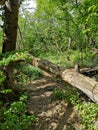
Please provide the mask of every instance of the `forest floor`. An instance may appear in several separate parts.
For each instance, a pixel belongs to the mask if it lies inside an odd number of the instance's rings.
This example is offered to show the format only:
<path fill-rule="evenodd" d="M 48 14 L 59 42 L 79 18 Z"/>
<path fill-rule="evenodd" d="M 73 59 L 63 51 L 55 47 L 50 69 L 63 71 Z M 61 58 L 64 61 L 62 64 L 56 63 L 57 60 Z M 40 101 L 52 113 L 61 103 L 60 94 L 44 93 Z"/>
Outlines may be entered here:
<path fill-rule="evenodd" d="M 81 123 L 81 119 L 78 112 L 76 111 L 74 106 L 69 104 L 65 101 L 63 100 L 59 100 L 55 98 L 54 99 L 53 91 L 56 89 L 61 89 L 65 90 L 66 88 L 66 83 L 60 79 L 59 80 L 55 80 L 55 78 L 54 78 L 50 75 L 45 72 L 44 71 L 44 75 L 38 80 L 31 81 L 26 87 L 29 93 L 28 103 L 27 104 L 29 113 L 31 113 L 37 116 L 38 118 L 38 122 L 33 124 L 31 128 L 28 130 L 83 130 Z"/>

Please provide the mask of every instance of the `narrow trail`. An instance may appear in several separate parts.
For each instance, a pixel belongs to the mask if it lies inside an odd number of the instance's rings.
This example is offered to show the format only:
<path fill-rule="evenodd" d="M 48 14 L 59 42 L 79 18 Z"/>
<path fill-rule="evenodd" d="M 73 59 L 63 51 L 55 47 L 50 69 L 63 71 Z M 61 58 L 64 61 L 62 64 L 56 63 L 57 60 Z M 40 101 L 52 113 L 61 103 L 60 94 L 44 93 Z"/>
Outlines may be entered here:
<path fill-rule="evenodd" d="M 39 119 L 37 123 L 32 125 L 33 126 L 29 129 L 32 130 L 82 130 L 80 126 L 81 126 L 80 118 L 77 112 L 75 111 L 73 106 L 69 105 L 64 101 L 60 100 L 56 100 L 53 95 L 53 91 L 56 89 L 65 89 L 66 83 L 65 83 L 62 81 L 61 80 L 57 81 L 52 77 L 46 73 L 44 73 L 44 75 L 41 79 L 30 82 L 26 88 L 29 92 L 29 97 L 27 105 L 28 107 L 28 111 L 31 113 L 36 115 Z"/>

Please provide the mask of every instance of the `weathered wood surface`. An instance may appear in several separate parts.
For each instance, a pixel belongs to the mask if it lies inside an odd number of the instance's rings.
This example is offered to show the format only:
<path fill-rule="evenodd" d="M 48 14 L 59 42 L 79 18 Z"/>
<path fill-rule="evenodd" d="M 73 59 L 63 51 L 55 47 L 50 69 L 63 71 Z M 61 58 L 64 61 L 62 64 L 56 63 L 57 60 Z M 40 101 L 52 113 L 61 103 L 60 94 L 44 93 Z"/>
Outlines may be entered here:
<path fill-rule="evenodd" d="M 95 102 L 98 102 L 98 82 L 97 82 L 94 80 L 86 76 L 74 71 L 75 70 L 69 70 L 71 69 L 67 70 L 66 69 L 63 73 L 62 71 L 62 75 L 61 75 L 63 80 L 70 84 L 71 85 L 78 88 L 79 89 L 86 94 L 89 98 Z"/>
<path fill-rule="evenodd" d="M 98 67 L 91 67 L 87 68 L 84 68 L 80 69 L 80 71 L 83 75 L 85 73 L 86 74 L 87 73 L 91 73 L 97 71 L 98 71 Z"/>
<path fill-rule="evenodd" d="M 39 68 L 43 70 L 56 76 L 61 76 L 62 71 L 63 73 L 64 68 L 58 66 L 51 62 L 47 60 L 45 60 L 38 58 L 32 57 L 32 59 L 33 60 L 29 61 L 29 64 Z"/>
<path fill-rule="evenodd" d="M 78 88 L 79 89 L 83 92 L 93 101 L 98 103 L 98 82 L 97 82 L 94 80 L 84 75 L 77 72 L 73 69 L 68 69 L 64 70 L 64 68 L 62 68 L 46 60 L 43 60 L 39 58 L 36 58 L 32 57 L 32 61 L 29 61 L 29 65 L 30 64 L 43 70 L 53 74 L 54 75 L 61 77 L 63 80 L 74 87 Z"/>
<path fill-rule="evenodd" d="M 98 103 L 98 82 L 97 82 L 93 79 L 86 76 L 76 71 L 74 70 L 76 69 L 65 69 L 56 65 L 51 62 L 47 60 L 45 60 L 31 56 L 30 54 L 29 56 L 31 60 L 27 61 L 29 64 L 39 68 L 53 75 L 61 78 L 66 82 L 74 87 L 78 88 L 79 89 L 83 92 L 93 101 Z M 22 60 L 18 61 L 19 64 L 19 62 L 23 62 L 26 60 Z M 84 72 L 84 70 L 82 71 L 81 69 L 80 72 Z M 17 63 L 16 61 L 15 63 Z"/>

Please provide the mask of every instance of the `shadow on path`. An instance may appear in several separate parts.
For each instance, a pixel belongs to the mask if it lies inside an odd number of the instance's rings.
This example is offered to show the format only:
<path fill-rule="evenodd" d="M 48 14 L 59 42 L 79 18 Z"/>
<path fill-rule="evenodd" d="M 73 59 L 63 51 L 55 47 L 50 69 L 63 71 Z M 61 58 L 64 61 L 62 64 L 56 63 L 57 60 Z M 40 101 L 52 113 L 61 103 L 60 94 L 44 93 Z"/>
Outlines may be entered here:
<path fill-rule="evenodd" d="M 29 113 L 35 114 L 39 119 L 37 123 L 31 126 L 30 130 L 82 130 L 79 126 L 80 124 L 79 117 L 78 113 L 74 110 L 73 106 L 67 104 L 65 101 L 59 100 L 54 99 L 53 95 L 53 91 L 56 89 L 65 89 L 66 83 L 65 83 L 62 81 L 61 80 L 57 82 L 50 76 L 45 76 L 39 80 L 32 81 L 31 83 L 27 85 L 26 89 L 28 89 L 29 93 L 29 97 L 28 102 L 27 104 Z"/>

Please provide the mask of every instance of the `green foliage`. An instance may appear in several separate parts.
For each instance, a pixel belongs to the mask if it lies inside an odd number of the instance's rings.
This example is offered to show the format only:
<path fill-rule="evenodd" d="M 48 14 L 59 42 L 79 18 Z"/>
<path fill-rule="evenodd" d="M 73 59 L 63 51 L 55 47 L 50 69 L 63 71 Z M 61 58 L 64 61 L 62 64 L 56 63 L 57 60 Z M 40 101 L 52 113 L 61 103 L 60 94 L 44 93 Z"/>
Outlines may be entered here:
<path fill-rule="evenodd" d="M 81 99 L 79 99 L 79 91 L 78 93 L 77 89 L 74 89 L 69 86 L 68 87 L 67 85 L 66 90 L 62 90 L 58 89 L 54 90 L 53 94 L 55 98 L 55 99 L 59 100 L 63 100 L 70 104 L 74 105 L 76 109 L 76 111 L 77 109 L 79 113 L 82 120 L 82 124 L 84 129 L 91 130 L 95 130 L 97 129 L 94 124 L 98 118 L 98 104 L 97 104 L 90 102 L 86 103 L 81 101 Z"/>
<path fill-rule="evenodd" d="M 1 44 L 3 40 L 3 34 L 1 28 L 0 31 L 0 53 L 2 49 L 2 44 Z"/>
<path fill-rule="evenodd" d="M 98 118 L 98 104 L 88 102 L 88 103 L 83 104 L 79 104 L 77 105 L 77 109 L 79 112 L 82 118 L 82 123 L 85 129 L 90 130 L 95 130 L 98 128 L 95 128 L 94 124 Z"/>
<path fill-rule="evenodd" d="M 19 36 L 17 42 L 17 48 L 28 49 L 31 54 L 42 57 L 62 66 L 73 67 L 73 62 L 76 62 L 84 66 L 98 66 L 98 4 L 97 0 L 67 0 L 36 0 L 37 4 L 37 9 L 34 14 L 26 12 L 24 17 L 20 15 L 19 18 L 19 24 L 21 32 L 23 39 Z M 13 103 L 6 108 L 1 102 L 0 107 L 0 130 L 22 130 L 26 129 L 30 126 L 31 122 L 36 120 L 36 117 L 27 115 L 26 104 L 25 105 L 26 96 L 22 96 L 19 101 Z M 98 117 L 98 105 L 93 103 L 81 104 L 79 100 L 79 94 L 76 89 L 67 86 L 65 90 L 56 89 L 53 93 L 55 98 L 59 100 L 64 100 L 67 102 L 77 106 L 78 103 L 78 109 L 81 115 L 83 121 L 84 129 L 92 130 L 96 129 L 92 125 Z M 20 73 L 18 73 L 16 77 L 18 82 L 26 83 L 33 79 L 38 79 L 41 75 L 41 71 L 26 64 L 22 64 L 21 66 L 17 66 Z M 0 68 L 7 66 L 13 61 L 16 62 L 19 60 L 30 60 L 30 57 L 28 57 L 28 52 L 13 52 L 11 53 L 7 53 L 3 55 L 0 55 Z M 3 89 L 2 85 L 6 77 L 2 71 L 0 71 L 0 94 L 6 94 L 12 91 L 9 89 Z M 0 46 L 1 44 L 0 50 L 1 52 L 2 44 L 1 46 L 2 38 L 2 32 L 0 29 Z M 68 52 L 69 54 L 70 60 L 67 59 Z M 93 50 L 96 49 L 96 51 Z M 6 105 L 8 104 L 3 104 Z"/>
<path fill-rule="evenodd" d="M 7 103 L 3 104 L 3 99 L 0 103 L 0 130 L 24 130 L 29 128 L 32 122 L 37 121 L 37 118 L 33 115 L 29 115 L 27 114 L 27 110 L 26 103 L 27 97 L 26 95 L 22 95 L 19 100 L 20 101 L 15 101 L 12 103 L 11 104 Z M 30 55 L 28 59 L 28 53 L 26 52 L 27 53 L 19 52 L 13 52 L 11 53 L 7 53 L 3 55 L 1 53 L 0 57 L 1 61 L 0 62 L 0 67 L 3 68 L 4 66 L 8 66 L 12 61 L 17 62 L 18 60 L 22 61 L 26 60 L 30 60 Z M 10 89 L 6 89 L 3 87 L 3 83 L 6 77 L 3 72 L 4 71 L 0 71 L 0 99 L 2 99 L 1 96 L 7 96 L 5 95 L 12 92 L 12 90 Z M 39 71 L 38 70 L 36 71 L 30 72 L 33 70 L 32 69 L 25 71 L 28 72 L 29 76 L 31 76 L 31 73 L 37 73 L 34 75 L 38 76 Z M 23 68 L 24 70 L 27 68 Z"/>
<path fill-rule="evenodd" d="M 0 71 L 0 85 L 2 85 L 6 77 L 2 71 Z"/>
<path fill-rule="evenodd" d="M 1 54 L 1 57 L 0 66 L 8 66 L 11 62 L 15 61 L 13 62 L 17 61 L 16 62 L 19 60 L 22 61 L 26 61 L 30 60 L 30 56 L 29 56 L 28 52 L 10 52 L 12 53 Z"/>
<path fill-rule="evenodd" d="M 34 115 L 28 115 L 27 112 L 26 104 L 25 103 L 27 99 L 27 96 L 26 95 L 22 95 L 19 100 L 20 101 L 13 102 L 8 109 L 6 107 L 2 106 L 1 105 L 0 114 L 0 130 L 24 130 L 31 126 L 32 121 L 34 122 L 38 120 Z"/>
<path fill-rule="evenodd" d="M 17 71 L 21 73 L 16 73 L 16 80 L 17 82 L 26 83 L 32 80 L 39 79 L 41 77 L 42 73 L 40 69 L 34 67 L 24 63 L 22 63 L 16 66 L 16 68 L 17 70 L 15 71 L 19 70 Z"/>
<path fill-rule="evenodd" d="M 44 55 L 48 52 L 48 54 L 51 53 L 51 59 L 55 54 L 55 58 L 59 60 L 60 64 L 63 62 L 71 66 L 73 61 L 70 62 L 65 60 L 68 51 L 72 50 L 71 54 L 71 56 L 73 52 L 73 57 L 72 55 L 71 60 L 74 60 L 74 56 L 76 61 L 77 61 L 81 64 L 92 66 L 93 63 L 96 65 L 97 60 L 94 60 L 94 55 L 89 51 L 93 48 L 98 48 L 98 40 L 97 36 L 98 34 L 97 29 L 98 31 L 97 24 L 98 19 L 97 14 L 97 9 L 98 5 L 96 1 L 97 0 L 91 1 L 92 0 L 84 1 L 86 0 L 80 1 L 74 1 L 70 0 L 70 1 L 66 0 L 66 1 L 59 0 L 55 1 L 49 0 L 37 0 L 37 9 L 34 14 L 26 12 L 25 15 L 26 19 L 20 15 L 19 20 L 20 27 L 23 32 L 24 42 L 24 48 L 29 49 L 30 53 L 31 53 L 35 56 Z M 71 39 L 71 40 L 69 44 L 69 39 Z M 69 48 L 71 50 L 68 50 L 68 46 Z M 94 62 L 92 62 L 93 58 Z M 70 47 L 69 46 L 70 43 Z"/>
<path fill-rule="evenodd" d="M 77 90 L 78 89 L 73 89 L 69 86 L 66 86 L 66 90 L 62 90 L 58 89 L 54 90 L 53 94 L 55 98 L 60 100 L 64 100 L 69 103 L 74 105 L 78 103 L 79 101 L 78 96 L 79 98 L 79 94 Z"/>
<path fill-rule="evenodd" d="M 41 70 L 37 68 L 31 66 L 25 63 L 21 63 L 21 64 L 16 66 L 17 70 L 18 70 L 21 72 L 17 74 L 19 75 L 16 74 L 16 81 L 23 83 L 27 83 L 29 81 L 40 78 L 40 77 L 42 74 Z M 18 51 L 14 52 L 2 54 L 0 56 L 1 61 L 0 62 L 0 68 L 3 69 L 1 68 L 6 67 L 12 62 L 14 62 L 15 66 L 17 62 L 22 61 L 29 62 L 29 60 L 32 60 L 32 56 L 30 56 L 28 52 L 20 51 L 16 52 Z M 4 82 L 2 81 L 4 81 L 6 77 L 3 73 L 4 72 L 0 71 L 0 84 Z M 5 90 L 1 89 L 1 93 L 6 93 L 12 91 L 8 89 Z M 18 71 L 14 72 L 17 73 L 17 72 Z"/>
<path fill-rule="evenodd" d="M 66 94 L 65 91 L 59 89 L 55 89 L 57 90 L 54 90 L 53 94 L 56 99 L 60 100 L 64 100 L 66 98 Z"/>
<path fill-rule="evenodd" d="M 4 89 L 3 84 L 6 78 L 5 73 L 4 75 L 3 71 L 0 71 L 0 97 L 1 99 L 1 94 L 6 94 L 11 92 L 13 90 L 9 89 Z"/>
<path fill-rule="evenodd" d="M 67 52 L 63 52 L 58 55 L 54 53 L 48 52 L 40 54 L 40 57 L 46 59 L 47 59 L 48 56 L 48 60 L 49 60 L 54 63 L 60 66 L 65 66 L 63 67 L 69 68 L 74 67 L 74 63 L 78 63 L 82 69 L 82 67 L 88 67 L 97 66 L 98 64 L 98 59 L 97 61 L 98 57 L 98 52 L 94 51 L 92 50 L 94 49 L 90 49 L 89 51 L 89 48 L 85 50 L 84 48 L 83 52 L 78 51 L 80 50 L 75 50 L 75 51 L 71 49 L 69 53 L 70 60 L 67 59 L 68 54 Z"/>
<path fill-rule="evenodd" d="M 82 52 L 81 52 L 77 50 L 78 51 L 70 50 L 70 57 L 71 61 L 78 63 L 82 66 L 89 66 L 87 67 L 93 66 L 97 66 L 98 62 L 96 59 L 98 58 L 98 52 L 94 51 L 92 51 L 94 50 L 89 48 L 87 49 L 83 49 Z"/>
<path fill-rule="evenodd" d="M 38 68 L 36 68 L 27 64 L 22 63 L 22 65 L 21 63 L 18 67 L 19 71 L 20 69 L 23 73 L 24 71 L 24 74 L 28 75 L 28 76 L 33 78 L 34 79 L 38 79 L 42 74 L 41 70 Z"/>
<path fill-rule="evenodd" d="M 0 90 L 0 93 L 4 94 L 11 93 L 13 91 L 10 89 L 2 89 L 4 90 Z"/>

